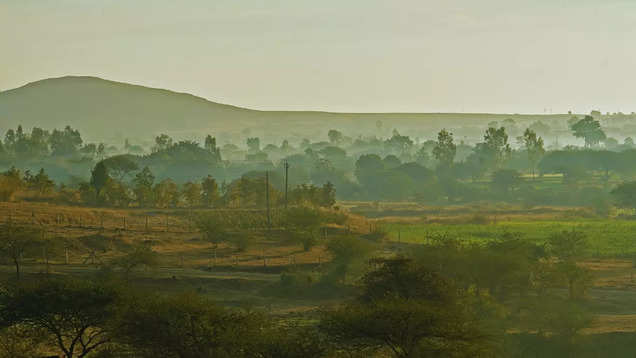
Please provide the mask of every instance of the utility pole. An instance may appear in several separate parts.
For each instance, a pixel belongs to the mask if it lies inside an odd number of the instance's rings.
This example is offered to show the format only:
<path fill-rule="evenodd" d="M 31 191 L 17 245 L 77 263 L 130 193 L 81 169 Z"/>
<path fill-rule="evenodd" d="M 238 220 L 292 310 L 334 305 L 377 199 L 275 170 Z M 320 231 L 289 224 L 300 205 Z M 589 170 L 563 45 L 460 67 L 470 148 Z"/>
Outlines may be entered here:
<path fill-rule="evenodd" d="M 266 171 L 265 180 L 266 199 L 267 213 L 267 220 L 268 228 L 272 229 L 271 228 L 270 206 L 269 189 L 269 173 L 270 172 Z"/>
<path fill-rule="evenodd" d="M 46 234 L 44 229 L 42 229 L 41 234 L 41 239 L 43 244 L 42 248 L 42 252 L 43 260 L 45 264 L 46 272 L 46 274 L 49 274 L 49 265 L 47 249 L 48 244 L 45 239 Z"/>
<path fill-rule="evenodd" d="M 287 209 L 288 203 L 288 174 L 289 164 L 287 160 L 286 159 L 284 163 L 285 175 L 285 209 Z"/>

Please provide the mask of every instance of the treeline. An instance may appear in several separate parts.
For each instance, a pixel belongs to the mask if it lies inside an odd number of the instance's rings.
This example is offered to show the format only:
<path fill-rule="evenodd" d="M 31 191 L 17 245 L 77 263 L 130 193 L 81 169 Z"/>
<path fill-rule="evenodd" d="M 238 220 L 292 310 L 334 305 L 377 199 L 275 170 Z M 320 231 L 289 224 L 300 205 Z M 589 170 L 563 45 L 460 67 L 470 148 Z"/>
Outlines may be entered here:
<path fill-rule="evenodd" d="M 151 207 L 160 208 L 252 208 L 263 209 L 267 207 L 279 207 L 285 204 L 297 206 L 304 205 L 323 207 L 332 207 L 335 203 L 336 188 L 329 182 L 319 187 L 314 185 L 303 184 L 289 189 L 286 197 L 284 192 L 274 187 L 266 177 L 268 173 L 252 173 L 228 183 L 223 182 L 220 186 L 215 179 L 209 175 L 198 181 L 189 181 L 180 185 L 169 179 L 158 181 L 147 166 L 138 171 L 129 183 L 122 179 L 121 168 L 137 169 L 135 165 L 124 157 L 117 157 L 117 165 L 112 158 L 99 162 L 92 171 L 90 181 L 79 183 L 77 188 L 68 187 L 63 184 L 56 186 L 42 168 L 35 176 L 28 171 L 23 173 L 14 167 L 0 174 L 0 201 L 11 201 L 21 194 L 23 198 L 34 200 L 43 200 L 64 203 L 125 208 L 132 207 L 147 208 Z"/>
<path fill-rule="evenodd" d="M 30 133 L 25 132 L 20 124 L 16 129 L 8 129 L 4 137 L 4 143 L 0 143 L 0 159 L 7 160 L 10 158 L 14 158 L 22 160 L 50 156 L 68 156 L 80 154 L 93 155 L 102 155 L 106 152 L 104 144 L 85 144 L 79 132 L 68 126 L 61 130 L 55 129 L 50 132 L 35 126 Z"/>
<path fill-rule="evenodd" d="M 103 183 L 109 195 L 102 198 L 92 191 L 86 176 L 55 180 L 82 191 L 84 201 L 101 202 L 117 206 L 129 205 L 134 201 L 146 203 L 154 186 L 162 183 L 153 194 L 160 206 L 166 206 L 166 200 L 174 202 L 175 185 L 185 186 L 193 193 L 192 185 L 203 185 L 201 179 L 211 175 L 217 182 L 226 205 L 239 205 L 240 198 L 230 193 L 242 192 L 249 197 L 252 184 L 236 184 L 237 178 L 257 182 L 267 170 L 270 174 L 270 184 L 279 192 L 284 190 L 284 176 L 286 172 L 290 189 L 304 184 L 319 187 L 331 182 L 337 190 L 338 200 L 366 200 L 415 201 L 427 204 L 438 204 L 481 201 L 505 201 L 531 205 L 589 205 L 584 192 L 594 192 L 594 197 L 602 197 L 604 202 L 610 202 L 610 184 L 631 180 L 634 175 L 631 163 L 636 157 L 633 140 L 627 137 L 622 145 L 607 137 L 599 121 L 588 115 L 581 119 L 573 117 L 568 123 L 572 136 L 583 140 L 583 147 L 568 146 L 548 148 L 540 134 L 541 126 L 534 125 L 522 131 L 514 121 L 504 121 L 502 126 L 492 122 L 484 133 L 482 140 L 474 145 L 456 141 L 451 131 L 441 130 L 436 139 L 419 142 L 394 130 L 389 138 L 352 138 L 333 128 L 327 132 L 328 141 L 311 141 L 305 138 L 295 145 L 286 139 L 280 145 L 270 144 L 263 146 L 259 137 L 248 137 L 243 148 L 231 143 L 220 146 L 214 137 L 207 135 L 202 144 L 194 141 L 177 141 L 165 134 L 157 136 L 148 154 L 140 154 L 127 140 L 123 149 L 116 153 L 108 152 L 112 146 L 97 145 L 94 152 L 90 144 L 82 144 L 80 133 L 68 127 L 63 131 L 54 130 L 51 134 L 35 127 L 29 136 L 21 130 L 10 130 L 5 137 L 4 153 L 13 159 L 3 161 L 21 168 L 44 169 L 54 178 L 59 178 L 62 171 L 70 173 L 80 167 L 85 173 L 95 168 L 96 163 L 102 162 L 113 181 Z M 28 161 L 15 161 L 17 153 L 46 153 L 52 160 Z M 181 196 L 179 205 L 199 205 L 196 197 Z M 141 188 L 140 181 L 149 180 L 145 167 L 153 175 L 153 188 Z M 75 157 L 55 157 L 54 153 L 75 153 Z M 248 199 L 245 206 L 251 206 L 256 199 Z M 515 138 L 511 138 L 511 131 L 520 134 Z"/>

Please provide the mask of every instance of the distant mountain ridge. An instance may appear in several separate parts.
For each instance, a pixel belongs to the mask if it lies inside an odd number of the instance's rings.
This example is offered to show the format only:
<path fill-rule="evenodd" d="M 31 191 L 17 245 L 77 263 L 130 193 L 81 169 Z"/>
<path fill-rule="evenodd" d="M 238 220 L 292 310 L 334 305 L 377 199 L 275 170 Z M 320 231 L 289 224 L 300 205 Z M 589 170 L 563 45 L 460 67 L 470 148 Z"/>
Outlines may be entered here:
<path fill-rule="evenodd" d="M 362 134 L 373 132 L 377 121 L 389 122 L 391 127 L 423 125 L 427 126 L 437 123 L 451 125 L 467 120 L 483 122 L 511 117 L 525 117 L 521 115 L 487 114 L 417 113 L 342 113 L 307 111 L 263 111 L 243 108 L 214 102 L 189 94 L 84 76 L 68 76 L 37 81 L 21 87 L 0 92 L 0 131 L 22 124 L 26 128 L 37 126 L 50 129 L 70 125 L 93 138 L 132 137 L 149 138 L 153 135 L 163 132 L 186 136 L 202 136 L 204 132 L 216 134 L 227 133 L 240 133 L 247 128 L 254 134 L 276 137 L 282 136 L 282 132 L 293 133 L 297 136 L 324 135 L 329 128 L 353 129 Z"/>

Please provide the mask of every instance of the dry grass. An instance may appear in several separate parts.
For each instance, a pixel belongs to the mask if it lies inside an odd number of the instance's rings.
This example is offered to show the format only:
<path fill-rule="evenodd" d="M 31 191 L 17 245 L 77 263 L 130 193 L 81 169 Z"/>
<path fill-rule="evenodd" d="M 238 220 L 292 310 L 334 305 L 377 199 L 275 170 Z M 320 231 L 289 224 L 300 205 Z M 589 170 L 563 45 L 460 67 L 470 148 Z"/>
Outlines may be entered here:
<path fill-rule="evenodd" d="M 90 255 L 91 251 L 96 251 L 102 261 L 124 254 L 126 247 L 142 244 L 152 245 L 153 250 L 161 254 L 162 259 L 161 264 L 170 267 L 206 267 L 213 264 L 212 244 L 204 241 L 189 218 L 197 214 L 188 210 L 125 209 L 96 208 L 56 205 L 32 202 L 1 202 L 0 207 L 0 222 L 11 222 L 22 225 L 41 227 L 47 238 L 54 241 L 83 240 L 98 237 L 107 242 L 69 247 L 69 264 L 80 264 Z M 325 263 L 329 258 L 322 245 L 322 234 L 318 246 L 305 253 L 300 244 L 294 244 L 275 236 L 271 237 L 263 230 L 254 230 L 251 243 L 247 250 L 240 252 L 234 247 L 226 243 L 218 245 L 216 264 L 220 266 L 264 266 L 281 266 Z M 329 225 L 329 237 L 335 233 L 354 232 L 366 233 L 369 229 L 368 221 L 364 217 L 352 215 L 343 225 Z M 48 258 L 51 263 L 58 264 L 64 263 L 65 255 L 59 255 Z"/>
<path fill-rule="evenodd" d="M 598 334 L 618 332 L 636 332 L 636 314 L 626 314 L 624 315 L 599 315 L 595 317 L 595 319 L 590 327 L 583 329 L 581 333 L 586 334 Z"/>

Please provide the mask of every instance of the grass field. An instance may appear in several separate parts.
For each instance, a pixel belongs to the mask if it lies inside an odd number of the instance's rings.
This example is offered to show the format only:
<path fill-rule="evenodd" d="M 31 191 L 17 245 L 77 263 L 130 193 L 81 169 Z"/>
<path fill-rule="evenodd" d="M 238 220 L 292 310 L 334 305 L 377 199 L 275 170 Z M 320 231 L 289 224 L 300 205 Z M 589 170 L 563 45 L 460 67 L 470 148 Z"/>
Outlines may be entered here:
<path fill-rule="evenodd" d="M 393 220 L 381 221 L 381 225 L 388 233 L 391 240 L 417 244 L 422 243 L 429 243 L 436 238 L 445 237 L 456 239 L 469 243 L 484 243 L 501 237 L 505 234 L 513 234 L 523 239 L 538 243 L 544 243 L 550 236 L 565 230 L 576 230 L 585 232 L 588 238 L 588 255 L 595 257 L 607 257 L 626 256 L 636 254 L 636 221 L 609 219 L 589 219 L 583 218 L 536 220 L 513 218 L 496 219 L 491 217 L 487 223 L 430 223 L 425 220 L 405 221 L 397 221 Z M 481 216 L 473 219 L 481 219 Z"/>

